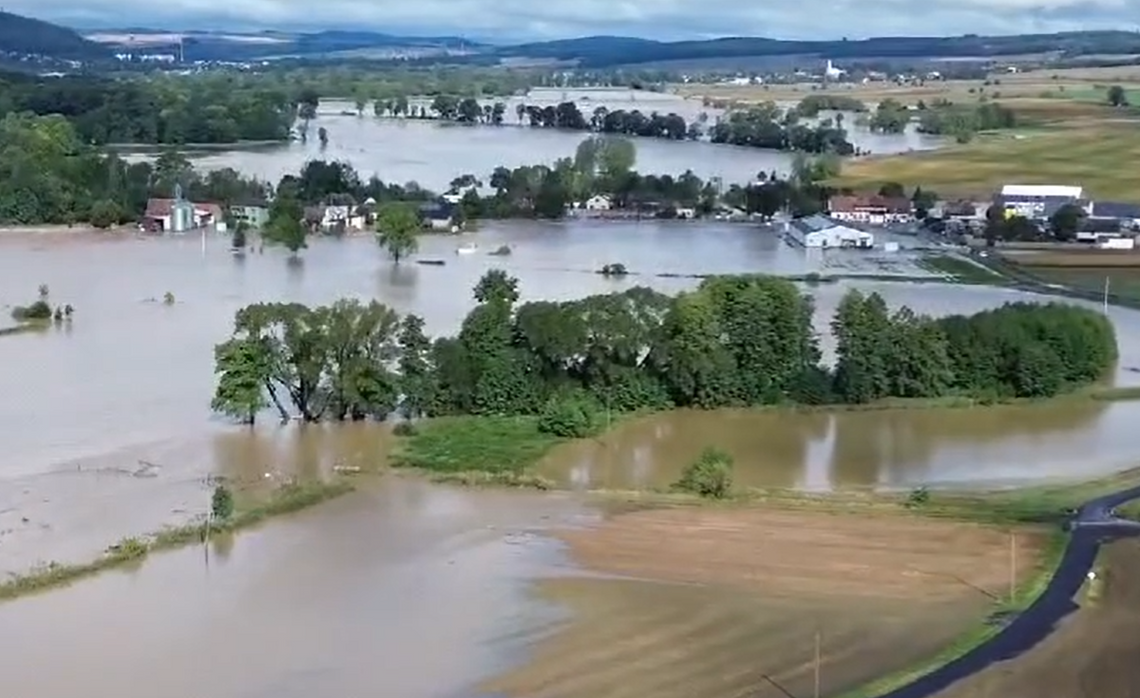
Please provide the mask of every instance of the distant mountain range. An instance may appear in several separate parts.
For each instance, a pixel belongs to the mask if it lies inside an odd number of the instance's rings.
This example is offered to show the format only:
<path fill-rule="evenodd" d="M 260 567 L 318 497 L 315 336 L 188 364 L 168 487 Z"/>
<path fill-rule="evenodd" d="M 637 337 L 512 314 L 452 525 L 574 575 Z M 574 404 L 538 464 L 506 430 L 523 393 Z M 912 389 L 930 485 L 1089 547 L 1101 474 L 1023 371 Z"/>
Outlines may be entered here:
<path fill-rule="evenodd" d="M 730 37 L 710 40 L 665 42 L 626 37 L 602 36 L 524 44 L 498 48 L 493 51 L 501 57 L 544 59 L 572 62 L 582 67 L 602 68 L 611 66 L 700 59 L 813 55 L 834 59 L 877 58 L 992 58 L 1025 54 L 1059 53 L 1071 56 L 1095 54 L 1140 54 L 1140 33 L 1121 31 L 1092 31 L 1049 34 L 994 36 L 969 35 L 954 37 L 888 37 L 846 41 L 797 41 L 744 37 Z"/>
<path fill-rule="evenodd" d="M 346 57 L 377 58 L 420 57 L 449 54 L 467 54 L 484 50 L 487 46 L 452 36 L 418 37 L 399 36 L 376 32 L 336 30 L 302 33 L 269 31 L 255 32 L 199 31 L 174 32 L 141 28 L 89 32 L 85 38 L 109 47 L 116 52 L 146 53 L 182 53 L 186 61 L 246 61 L 285 57 Z"/>
<path fill-rule="evenodd" d="M 411 37 L 359 30 L 335 30 L 311 32 L 282 32 L 170 31 L 136 28 L 90 32 L 85 37 L 68 28 L 0 11 L 0 53 L 37 54 L 72 60 L 100 60 L 120 52 L 177 54 L 180 49 L 187 60 L 245 61 L 282 57 L 307 59 L 351 57 L 366 59 L 415 59 L 420 62 L 441 61 L 482 63 L 541 61 L 596 68 L 664 62 L 755 57 L 808 56 L 836 59 L 998 58 L 1023 54 L 1088 55 L 1140 55 L 1140 32 L 1106 31 L 1000 36 L 916 37 L 888 37 L 846 41 L 793 41 L 748 37 L 668 42 L 620 36 L 601 36 L 500 46 L 475 42 L 454 36 Z"/>
<path fill-rule="evenodd" d="M 0 53 L 15 56 L 33 55 L 62 60 L 93 61 L 111 58 L 111 52 L 107 47 L 88 40 L 73 30 L 47 22 L 6 12 L 0 10 Z"/>

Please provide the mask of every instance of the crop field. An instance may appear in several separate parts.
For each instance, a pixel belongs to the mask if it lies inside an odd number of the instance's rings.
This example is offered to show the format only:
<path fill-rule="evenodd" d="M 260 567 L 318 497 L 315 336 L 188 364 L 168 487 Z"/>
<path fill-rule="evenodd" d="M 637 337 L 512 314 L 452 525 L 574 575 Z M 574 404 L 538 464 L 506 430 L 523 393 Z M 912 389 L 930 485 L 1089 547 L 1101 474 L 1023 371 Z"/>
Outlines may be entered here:
<path fill-rule="evenodd" d="M 1136 188 L 1133 165 L 1140 156 L 1140 129 L 1133 123 L 1088 122 L 1080 126 L 983 135 L 965 145 L 952 145 L 936 151 L 859 159 L 846 162 L 835 184 L 860 190 L 875 189 L 886 181 L 935 190 L 942 197 L 989 197 L 1005 183 L 1082 185 L 1089 196 L 1110 200 L 1140 202 L 1140 188 Z"/>
<path fill-rule="evenodd" d="M 602 577 L 563 577 L 542 581 L 538 593 L 571 611 L 571 619 L 537 642 L 529 663 L 489 682 L 486 691 L 520 698 L 677 697 L 728 698 L 782 696 L 773 681 L 796 695 L 814 695 L 817 638 L 821 694 L 835 695 L 927 659 L 976 626 L 1009 587 L 1011 573 L 1010 536 L 1004 529 L 895 514 L 862 514 L 747 508 L 676 507 L 616 513 L 595 527 L 560 533 L 576 563 Z M 1018 535 L 1016 570 L 1025 578 L 1035 572 L 1045 535 L 1027 531 Z"/>
<path fill-rule="evenodd" d="M 890 98 L 906 104 L 944 99 L 959 103 L 977 101 L 984 95 L 989 99 L 1000 102 L 1011 101 L 1014 108 L 1019 100 L 1044 101 L 1060 104 L 1068 102 L 1106 104 L 1108 86 L 1117 85 L 1123 86 L 1131 104 L 1140 104 L 1140 65 L 1121 67 L 1043 70 L 1009 74 L 997 73 L 984 80 L 933 80 L 920 84 L 901 85 L 885 82 L 853 83 L 838 83 L 824 87 L 817 83 L 757 85 L 685 84 L 672 86 L 674 91 L 682 96 L 739 102 L 798 101 L 811 94 L 835 94 L 860 99 L 872 106 L 879 101 Z"/>
<path fill-rule="evenodd" d="M 1112 543 L 1103 549 L 1097 565 L 1097 579 L 1087 583 L 1079 599 L 1081 609 L 1064 621 L 1052 635 L 1025 655 L 992 667 L 940 694 L 938 698 L 1034 698 L 1048 696 L 1072 698 L 1133 698 L 1140 683 L 1140 576 L 1140 542 L 1133 539 Z"/>

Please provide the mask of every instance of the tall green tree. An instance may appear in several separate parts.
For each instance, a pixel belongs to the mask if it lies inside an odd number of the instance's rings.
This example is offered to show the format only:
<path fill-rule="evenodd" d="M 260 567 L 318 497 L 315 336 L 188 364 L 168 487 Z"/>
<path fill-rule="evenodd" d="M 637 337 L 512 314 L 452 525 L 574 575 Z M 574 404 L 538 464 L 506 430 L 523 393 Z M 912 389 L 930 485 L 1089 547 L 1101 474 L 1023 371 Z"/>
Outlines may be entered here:
<path fill-rule="evenodd" d="M 383 205 L 377 213 L 376 226 L 376 240 L 388 253 L 395 264 L 418 250 L 418 236 L 422 227 L 417 211 L 409 204 L 397 202 Z"/>

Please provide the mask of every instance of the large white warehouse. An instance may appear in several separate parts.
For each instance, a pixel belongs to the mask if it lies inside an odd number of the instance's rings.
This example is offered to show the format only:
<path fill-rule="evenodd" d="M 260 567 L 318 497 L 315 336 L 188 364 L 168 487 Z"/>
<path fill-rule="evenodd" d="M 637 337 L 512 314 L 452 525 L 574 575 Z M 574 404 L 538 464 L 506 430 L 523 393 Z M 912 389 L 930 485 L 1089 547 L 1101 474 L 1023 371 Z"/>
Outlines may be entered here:
<path fill-rule="evenodd" d="M 1043 220 L 1047 219 L 1064 205 L 1082 202 L 1083 188 L 1079 186 L 1047 185 L 1015 185 L 1004 185 L 997 197 L 1007 215 L 1018 215 L 1030 219 Z"/>
<path fill-rule="evenodd" d="M 791 241 L 807 248 L 852 248 L 869 249 L 874 246 L 874 237 L 871 233 L 846 225 L 824 215 L 814 215 L 791 221 L 787 229 L 787 235 Z"/>

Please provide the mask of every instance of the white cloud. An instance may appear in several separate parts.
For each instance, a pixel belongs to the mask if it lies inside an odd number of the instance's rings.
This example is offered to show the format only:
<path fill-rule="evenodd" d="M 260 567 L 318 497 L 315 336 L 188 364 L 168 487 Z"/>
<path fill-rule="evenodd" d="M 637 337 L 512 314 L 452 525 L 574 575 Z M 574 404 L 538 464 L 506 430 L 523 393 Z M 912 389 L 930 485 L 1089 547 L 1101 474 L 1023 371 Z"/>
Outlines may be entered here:
<path fill-rule="evenodd" d="M 805 39 L 897 35 L 995 34 L 1104 28 L 1129 29 L 1140 28 L 1140 0 L 928 0 L 922 4 L 911 0 L 802 0 L 756 4 L 725 0 L 419 0 L 412 2 L 389 0 L 249 0 L 166 0 L 162 3 L 137 0 L 5 0 L 6 10 L 66 23 L 109 26 L 225 27 L 364 28 L 395 33 L 450 34 L 518 40 L 605 34 L 619 34 L 668 39 L 739 35 Z"/>

